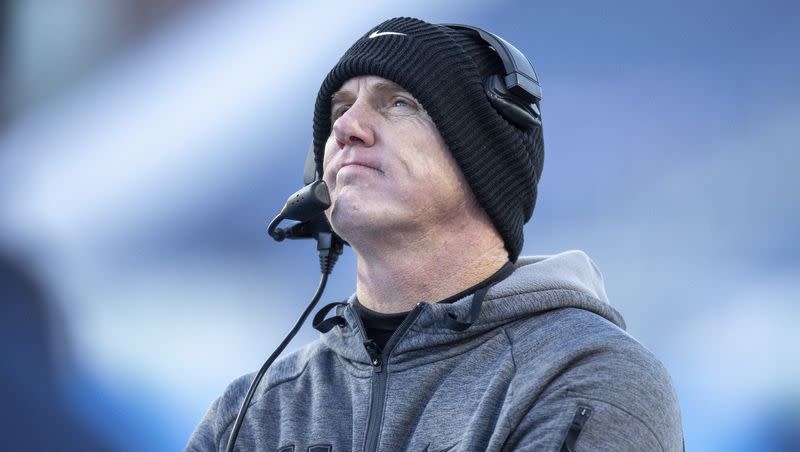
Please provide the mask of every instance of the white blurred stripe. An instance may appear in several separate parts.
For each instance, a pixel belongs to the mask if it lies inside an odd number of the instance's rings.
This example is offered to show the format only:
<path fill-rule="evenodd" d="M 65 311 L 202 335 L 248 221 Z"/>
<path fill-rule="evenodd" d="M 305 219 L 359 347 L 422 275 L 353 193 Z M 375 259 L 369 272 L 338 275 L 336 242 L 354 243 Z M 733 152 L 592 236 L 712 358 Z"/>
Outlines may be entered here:
<path fill-rule="evenodd" d="M 253 158 L 241 149 L 226 148 L 222 143 L 242 132 L 241 125 L 258 120 L 263 129 L 247 131 L 265 136 L 283 131 L 280 112 L 295 109 L 311 112 L 312 105 L 298 105 L 297 98 L 314 99 L 304 92 L 299 97 L 296 89 L 315 91 L 326 70 L 351 41 L 371 25 L 395 13 L 427 15 L 436 8 L 422 1 L 404 2 L 402 8 L 394 2 L 285 2 L 270 5 L 257 1 L 239 1 L 194 12 L 150 39 L 58 101 L 19 119 L 0 141 L 0 227 L 15 235 L 83 241 L 86 237 L 101 238 L 110 231 L 123 236 L 158 217 L 158 206 L 164 208 L 208 195 L 191 182 L 218 173 L 220 165 L 233 171 Z M 253 118 L 264 110 L 265 102 L 277 106 L 271 118 Z M 257 149 L 259 153 L 277 151 L 273 149 Z"/>

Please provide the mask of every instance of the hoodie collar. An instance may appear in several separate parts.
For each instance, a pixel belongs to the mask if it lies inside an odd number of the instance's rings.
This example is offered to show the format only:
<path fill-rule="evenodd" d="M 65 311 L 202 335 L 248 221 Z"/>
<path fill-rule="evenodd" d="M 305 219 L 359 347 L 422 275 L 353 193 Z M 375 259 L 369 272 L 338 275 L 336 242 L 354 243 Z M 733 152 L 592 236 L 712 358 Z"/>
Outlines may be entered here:
<path fill-rule="evenodd" d="M 583 252 L 575 250 L 549 256 L 520 257 L 516 263 L 512 274 L 490 288 L 483 304 L 480 317 L 470 328 L 462 332 L 452 331 L 445 326 L 447 314 L 453 314 L 458 318 L 464 318 L 468 313 L 471 303 L 471 295 L 466 295 L 451 303 L 435 303 L 421 302 L 410 312 L 413 317 L 410 327 L 398 331 L 400 338 L 393 337 L 388 344 L 391 363 L 396 364 L 417 360 L 431 354 L 435 348 L 439 359 L 450 350 L 455 351 L 454 342 L 463 343 L 471 338 L 508 323 L 548 311 L 568 307 L 582 309 L 596 313 L 624 330 L 625 326 L 623 318 L 608 302 L 601 274 L 594 262 Z M 346 324 L 322 335 L 322 341 L 342 357 L 353 362 L 369 364 L 369 358 L 363 346 L 366 336 L 361 322 L 352 306 L 356 299 L 353 294 L 347 304 L 338 308 L 338 314 L 344 317 Z"/>

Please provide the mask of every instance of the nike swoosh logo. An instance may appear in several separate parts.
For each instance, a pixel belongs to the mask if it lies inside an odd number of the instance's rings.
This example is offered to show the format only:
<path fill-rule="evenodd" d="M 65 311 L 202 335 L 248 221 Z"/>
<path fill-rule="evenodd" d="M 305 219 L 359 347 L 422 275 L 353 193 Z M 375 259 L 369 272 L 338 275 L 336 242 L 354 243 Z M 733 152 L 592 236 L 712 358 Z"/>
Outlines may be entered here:
<path fill-rule="evenodd" d="M 446 452 L 450 451 L 455 448 L 458 444 L 459 443 L 457 443 L 453 445 L 444 449 L 430 450 L 430 445 L 429 443 L 423 451 L 424 452 Z"/>
<path fill-rule="evenodd" d="M 368 38 L 370 39 L 375 38 L 380 36 L 393 35 L 403 36 L 407 36 L 408 35 L 404 33 L 394 32 L 379 32 L 377 30 L 370 34 Z"/>

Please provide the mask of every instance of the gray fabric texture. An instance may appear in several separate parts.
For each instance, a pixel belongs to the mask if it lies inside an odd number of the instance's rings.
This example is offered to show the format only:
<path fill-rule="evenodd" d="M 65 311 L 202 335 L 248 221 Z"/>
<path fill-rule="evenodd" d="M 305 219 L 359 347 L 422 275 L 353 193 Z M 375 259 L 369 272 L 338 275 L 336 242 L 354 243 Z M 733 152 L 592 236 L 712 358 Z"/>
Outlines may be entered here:
<path fill-rule="evenodd" d="M 296 450 L 363 451 L 368 449 L 371 438 L 379 451 L 559 451 L 571 434 L 575 451 L 675 451 L 683 449 L 679 403 L 666 369 L 650 352 L 624 331 L 623 317 L 608 304 L 600 272 L 582 251 L 569 251 L 550 257 L 520 257 L 513 274 L 489 289 L 478 321 L 463 333 L 442 326 L 449 313 L 465 319 L 470 306 L 470 295 L 452 304 L 420 303 L 387 344 L 382 365 L 374 368 L 365 348 L 363 327 L 349 304 L 338 309 L 348 323 L 323 334 L 319 340 L 276 362 L 262 381 L 245 419 L 236 449 L 265 451 Z M 223 451 L 235 417 L 254 374 L 237 379 L 214 401 L 190 438 L 186 451 Z M 590 413 L 578 433 L 569 431 L 577 412 Z"/>

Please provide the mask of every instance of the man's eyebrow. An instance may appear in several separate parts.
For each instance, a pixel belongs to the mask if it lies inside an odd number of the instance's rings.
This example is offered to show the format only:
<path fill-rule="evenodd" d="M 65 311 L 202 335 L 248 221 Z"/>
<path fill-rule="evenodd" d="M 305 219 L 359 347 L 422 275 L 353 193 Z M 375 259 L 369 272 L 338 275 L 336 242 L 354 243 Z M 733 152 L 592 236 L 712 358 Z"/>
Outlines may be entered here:
<path fill-rule="evenodd" d="M 398 92 L 410 94 L 407 90 L 395 83 L 390 81 L 383 81 L 375 83 L 371 89 L 382 94 L 391 93 L 396 93 Z"/>
<path fill-rule="evenodd" d="M 334 105 L 340 103 L 346 103 L 350 101 L 355 97 L 354 93 L 348 90 L 340 90 L 336 92 L 331 96 L 331 104 Z"/>

